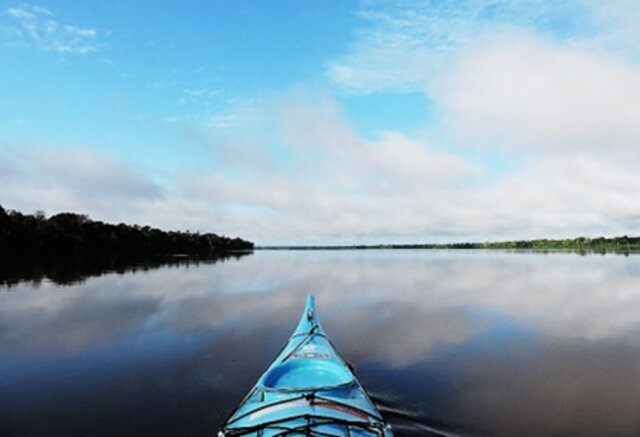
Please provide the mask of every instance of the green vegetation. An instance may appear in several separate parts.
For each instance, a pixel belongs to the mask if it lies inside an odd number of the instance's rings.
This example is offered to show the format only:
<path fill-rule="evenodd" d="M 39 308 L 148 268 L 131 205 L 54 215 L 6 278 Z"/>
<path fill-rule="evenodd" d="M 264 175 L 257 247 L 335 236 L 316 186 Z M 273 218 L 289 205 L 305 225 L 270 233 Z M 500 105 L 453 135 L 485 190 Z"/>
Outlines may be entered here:
<path fill-rule="evenodd" d="M 129 258 L 176 255 L 184 255 L 200 257 L 212 257 L 238 251 L 253 249 L 253 243 L 237 238 L 230 238 L 210 233 L 168 232 L 146 226 L 128 225 L 121 223 L 116 225 L 92 220 L 85 215 L 65 212 L 47 218 L 40 212 L 30 215 L 11 210 L 7 211 L 0 205 L 0 256 L 33 259 L 86 258 L 96 258 L 114 256 Z"/>
<path fill-rule="evenodd" d="M 640 251 L 640 237 L 633 237 L 623 236 L 610 238 L 600 237 L 594 238 L 580 237 L 572 239 L 541 239 L 525 241 L 511 241 L 487 243 L 481 243 L 476 247 L 490 249 L 522 249 L 545 250 L 563 250 L 586 251 L 598 252 L 615 251 Z"/>
<path fill-rule="evenodd" d="M 580 237 L 572 239 L 545 239 L 492 242 L 472 242 L 441 244 L 393 244 L 371 245 L 357 245 L 307 246 L 268 246 L 258 247 L 258 249 L 287 249 L 310 250 L 373 249 L 500 249 L 517 250 L 515 249 L 550 251 L 563 250 L 581 252 L 627 252 L 640 251 L 640 237 L 633 237 L 624 236 L 620 237 L 608 238 L 602 237 L 594 238 Z"/>

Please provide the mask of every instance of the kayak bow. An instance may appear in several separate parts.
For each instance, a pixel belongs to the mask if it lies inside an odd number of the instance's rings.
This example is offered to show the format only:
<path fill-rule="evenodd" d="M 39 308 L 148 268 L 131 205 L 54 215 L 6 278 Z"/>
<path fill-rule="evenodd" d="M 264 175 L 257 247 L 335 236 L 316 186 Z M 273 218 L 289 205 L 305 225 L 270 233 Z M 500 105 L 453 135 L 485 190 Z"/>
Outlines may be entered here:
<path fill-rule="evenodd" d="M 265 437 L 280 436 L 355 436 L 366 437 L 375 436 L 392 437 L 392 432 L 354 375 L 349 364 L 339 355 L 319 324 L 316 314 L 313 296 L 308 296 L 305 310 L 296 329 L 284 348 L 229 418 L 218 437 L 247 436 Z"/>

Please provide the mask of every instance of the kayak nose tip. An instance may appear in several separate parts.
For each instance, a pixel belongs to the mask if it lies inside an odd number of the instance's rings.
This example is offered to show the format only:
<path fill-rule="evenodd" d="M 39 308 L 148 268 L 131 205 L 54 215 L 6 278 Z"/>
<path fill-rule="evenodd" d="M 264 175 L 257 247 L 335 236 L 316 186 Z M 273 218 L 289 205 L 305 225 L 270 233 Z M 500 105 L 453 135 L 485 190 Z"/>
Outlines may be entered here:
<path fill-rule="evenodd" d="M 309 295 L 307 298 L 307 302 L 305 307 L 302 313 L 295 331 L 294 332 L 296 335 L 308 333 L 312 331 L 321 331 L 317 317 L 317 314 L 315 308 L 315 301 L 313 295 Z"/>
<path fill-rule="evenodd" d="M 315 299 L 313 295 L 314 294 L 309 294 L 307 298 L 306 311 L 306 316 L 308 321 L 312 321 L 314 317 L 315 309 Z"/>

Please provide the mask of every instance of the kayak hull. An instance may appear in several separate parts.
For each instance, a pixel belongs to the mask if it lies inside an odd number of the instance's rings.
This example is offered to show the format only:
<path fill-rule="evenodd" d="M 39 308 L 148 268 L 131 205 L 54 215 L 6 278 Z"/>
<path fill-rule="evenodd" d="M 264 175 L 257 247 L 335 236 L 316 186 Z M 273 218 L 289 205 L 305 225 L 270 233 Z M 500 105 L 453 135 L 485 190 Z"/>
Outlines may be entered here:
<path fill-rule="evenodd" d="M 305 310 L 296 329 L 286 345 L 249 393 L 232 414 L 219 434 L 220 437 L 243 436 L 363 436 L 392 436 L 392 432 L 354 375 L 349 364 L 339 355 L 317 320 L 314 299 L 309 296 Z"/>

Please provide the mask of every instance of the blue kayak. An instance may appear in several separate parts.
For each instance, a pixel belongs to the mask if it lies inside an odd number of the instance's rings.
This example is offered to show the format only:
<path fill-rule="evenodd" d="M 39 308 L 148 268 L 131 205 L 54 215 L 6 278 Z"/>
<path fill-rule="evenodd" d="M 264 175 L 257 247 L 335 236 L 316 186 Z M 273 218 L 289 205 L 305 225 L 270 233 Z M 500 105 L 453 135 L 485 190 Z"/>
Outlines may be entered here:
<path fill-rule="evenodd" d="M 306 307 L 297 327 L 284 348 L 229 418 L 218 437 L 245 436 L 267 437 L 274 436 L 344 436 L 361 437 L 378 436 L 389 437 L 394 435 L 352 372 L 349 365 L 337 352 L 319 324 L 316 314 L 313 296 L 309 296 Z"/>

